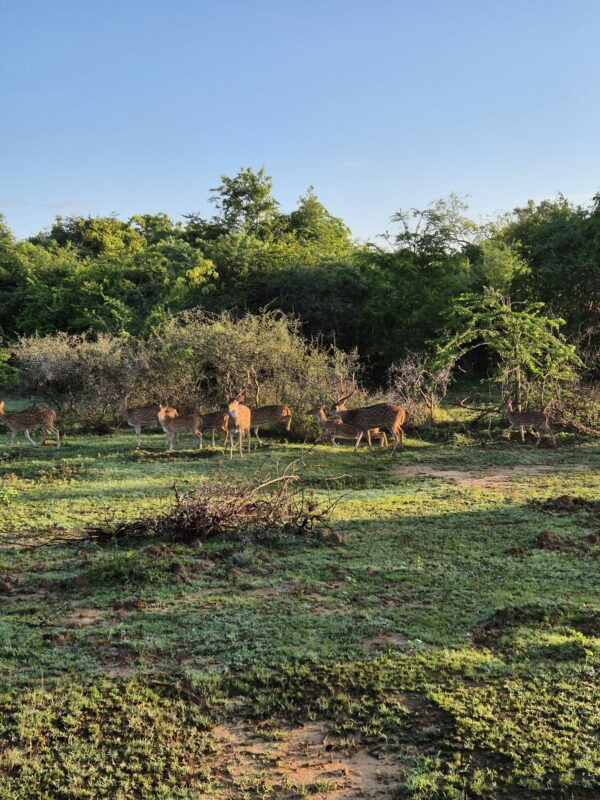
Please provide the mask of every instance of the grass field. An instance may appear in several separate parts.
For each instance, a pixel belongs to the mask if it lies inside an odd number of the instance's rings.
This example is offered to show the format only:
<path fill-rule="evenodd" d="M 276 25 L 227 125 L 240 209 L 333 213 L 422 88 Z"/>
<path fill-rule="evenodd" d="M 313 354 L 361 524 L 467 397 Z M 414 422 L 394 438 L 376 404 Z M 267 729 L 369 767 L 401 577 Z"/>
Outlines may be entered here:
<path fill-rule="evenodd" d="M 403 454 L 270 444 L 230 463 L 217 448 L 164 455 L 162 434 L 144 434 L 142 451 L 135 451 L 133 434 L 67 437 L 64 448 L 20 446 L 0 453 L 0 669 L 0 799 L 169 798 L 600 798 L 600 447 L 597 442 L 563 440 L 557 450 L 497 442 L 487 445 L 460 433 L 435 443 L 409 437 Z M 81 535 L 82 528 L 156 514 L 173 504 L 173 484 L 184 490 L 211 478 L 226 482 L 231 474 L 271 475 L 306 452 L 303 480 L 319 495 L 341 495 L 331 526 L 344 536 L 340 546 L 298 536 L 270 541 L 212 540 L 199 547 L 168 544 L 149 532 L 147 541 L 126 547 L 57 541 Z"/>

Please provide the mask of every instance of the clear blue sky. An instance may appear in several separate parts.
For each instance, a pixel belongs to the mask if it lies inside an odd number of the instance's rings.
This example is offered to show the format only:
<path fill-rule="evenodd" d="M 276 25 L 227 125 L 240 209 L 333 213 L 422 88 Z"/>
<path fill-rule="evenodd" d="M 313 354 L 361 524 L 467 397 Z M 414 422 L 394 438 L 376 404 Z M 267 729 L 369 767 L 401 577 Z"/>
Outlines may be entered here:
<path fill-rule="evenodd" d="M 400 207 L 421 206 L 452 191 L 469 195 L 473 213 L 486 215 L 561 191 L 580 203 L 600 189 L 600 2 L 596 0 L 199 0 L 53 0 L 0 0 L 0 210 L 20 237 L 50 225 L 55 215 L 116 213 L 122 216 L 163 210 L 175 217 L 192 210 L 208 213 L 207 196 L 222 174 L 233 174 L 242 166 L 266 166 L 284 211 L 311 183 L 330 210 L 346 219 L 356 236 L 367 238 L 387 229 L 390 215 Z"/>

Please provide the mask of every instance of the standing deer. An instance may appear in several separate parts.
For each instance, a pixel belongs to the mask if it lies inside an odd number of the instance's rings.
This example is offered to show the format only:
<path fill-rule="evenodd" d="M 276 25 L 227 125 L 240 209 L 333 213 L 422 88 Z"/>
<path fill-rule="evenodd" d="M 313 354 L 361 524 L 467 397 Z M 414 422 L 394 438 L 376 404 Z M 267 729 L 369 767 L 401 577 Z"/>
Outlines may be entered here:
<path fill-rule="evenodd" d="M 248 452 L 250 452 L 251 446 L 251 410 L 245 403 L 245 392 L 249 383 L 249 378 L 242 390 L 228 400 L 228 433 L 230 440 L 230 459 L 233 459 L 233 442 L 234 434 L 238 435 L 240 458 L 243 454 L 242 442 L 245 434 L 248 438 Z"/>
<path fill-rule="evenodd" d="M 174 449 L 174 444 L 177 434 L 184 432 L 190 432 L 198 439 L 198 448 L 202 449 L 202 441 L 201 418 L 199 414 L 183 415 L 171 416 L 169 412 L 173 410 L 160 404 L 157 418 L 167 437 L 167 447 L 170 452 Z"/>
<path fill-rule="evenodd" d="M 539 446 L 542 440 L 542 432 L 546 433 L 551 437 L 554 447 L 557 446 L 555 436 L 550 426 L 548 415 L 546 412 L 536 411 L 514 411 L 512 401 L 510 398 L 505 401 L 504 406 L 507 412 L 509 424 L 509 433 L 508 437 L 510 442 L 513 429 L 519 429 L 521 434 L 521 441 L 525 442 L 525 429 L 532 429 L 536 431 L 538 435 L 538 439 L 535 447 Z"/>
<path fill-rule="evenodd" d="M 341 446 L 335 441 L 338 438 L 357 440 L 362 435 L 360 430 L 354 426 L 343 422 L 338 419 L 329 419 L 325 413 L 324 406 L 321 405 L 311 409 L 306 413 L 310 416 L 314 417 L 323 431 L 329 439 L 332 446 L 337 447 Z M 384 431 L 375 428 L 370 431 L 372 437 L 380 440 L 382 447 L 387 447 L 387 437 Z"/>
<path fill-rule="evenodd" d="M 54 435 L 56 439 L 57 448 L 60 448 L 60 435 L 58 430 L 55 425 L 56 415 L 55 411 L 45 406 L 36 408 L 32 408 L 17 412 L 7 413 L 4 410 L 4 401 L 0 401 L 0 420 L 10 429 L 11 433 L 10 448 L 14 445 L 19 431 L 23 431 L 27 439 L 32 445 L 37 446 L 30 434 L 30 430 L 41 430 L 43 434 L 41 445 L 50 434 Z"/>
<path fill-rule="evenodd" d="M 399 443 L 402 449 L 404 433 L 402 426 L 406 418 L 406 412 L 401 406 L 390 403 L 380 403 L 365 407 L 353 409 L 347 409 L 343 403 L 356 392 L 356 381 L 353 375 L 351 391 L 346 394 L 342 394 L 345 390 L 340 380 L 340 388 L 342 393 L 338 397 L 329 412 L 336 418 L 359 429 L 360 434 L 357 438 L 354 449 L 357 450 L 362 437 L 366 434 L 369 447 L 372 451 L 371 430 L 376 429 L 387 428 L 394 437 L 394 446 L 392 452 L 395 453 Z"/>
<path fill-rule="evenodd" d="M 222 410 L 222 411 L 203 413 L 201 415 L 201 420 L 200 424 L 202 433 L 210 429 L 212 433 L 212 445 L 215 446 L 215 431 L 220 430 L 224 432 L 225 436 L 223 447 L 226 446 L 228 435 L 228 426 L 229 416 L 228 411 Z"/>
<path fill-rule="evenodd" d="M 133 427 L 136 435 L 136 444 L 139 449 L 141 440 L 141 428 L 158 424 L 158 415 L 161 405 L 157 404 L 133 408 L 129 408 L 128 401 L 131 393 L 126 393 L 121 400 L 119 404 L 120 411 L 129 426 Z M 165 413 L 165 418 L 171 419 L 177 417 L 177 409 L 170 407 L 164 407 Z"/>
<path fill-rule="evenodd" d="M 273 423 L 285 422 L 285 429 L 287 433 L 291 430 L 292 416 L 292 411 L 287 405 L 270 405 L 268 406 L 263 406 L 251 409 L 251 427 L 259 443 L 262 445 L 258 432 L 260 426 Z"/>

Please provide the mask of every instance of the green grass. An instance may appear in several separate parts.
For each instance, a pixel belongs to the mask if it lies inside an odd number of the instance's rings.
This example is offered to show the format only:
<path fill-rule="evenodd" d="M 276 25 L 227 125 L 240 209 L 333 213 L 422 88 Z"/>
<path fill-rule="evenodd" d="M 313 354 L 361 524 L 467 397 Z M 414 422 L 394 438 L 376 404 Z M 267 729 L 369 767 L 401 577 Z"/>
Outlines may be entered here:
<path fill-rule="evenodd" d="M 532 501 L 568 494 L 593 501 L 600 499 L 599 443 L 564 439 L 558 451 L 498 443 L 483 447 L 468 429 L 451 428 L 435 442 L 409 437 L 403 454 L 272 444 L 230 462 L 219 449 L 182 450 L 165 457 L 162 434 L 144 434 L 142 451 L 135 451 L 133 435 L 69 436 L 61 449 L 25 445 L 0 453 L 0 608 L 0 666 L 4 680 L 0 701 L 0 798 L 151 798 L 335 796 L 334 784 L 324 778 L 302 786 L 272 782 L 269 764 L 243 785 L 224 765 L 215 726 L 223 722 L 288 728 L 302 721 L 323 720 L 342 745 L 383 749 L 396 763 L 396 798 L 600 797 L 600 622 L 599 545 L 587 539 L 600 531 L 599 505 L 562 513 L 545 511 Z M 342 495 L 331 524 L 345 536 L 338 548 L 298 537 L 273 541 L 209 541 L 201 548 L 156 545 L 156 538 L 126 547 L 51 542 L 80 536 L 84 527 L 160 513 L 173 502 L 173 485 L 186 489 L 204 480 L 272 474 L 305 453 L 304 481 L 318 494 Z M 507 467 L 521 469 L 494 486 L 464 485 L 433 475 L 400 474 L 399 468 L 485 473 Z M 534 538 L 545 529 L 571 544 L 562 551 L 538 548 Z"/>

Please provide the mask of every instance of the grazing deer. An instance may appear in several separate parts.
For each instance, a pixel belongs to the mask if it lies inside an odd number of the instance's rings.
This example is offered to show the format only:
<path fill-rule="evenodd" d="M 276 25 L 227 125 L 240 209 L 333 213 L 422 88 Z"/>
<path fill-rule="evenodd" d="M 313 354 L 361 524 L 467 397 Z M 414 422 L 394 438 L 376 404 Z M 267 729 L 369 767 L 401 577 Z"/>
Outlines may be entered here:
<path fill-rule="evenodd" d="M 339 419 L 343 422 L 359 429 L 360 433 L 356 440 L 354 449 L 357 450 L 362 437 L 366 434 L 370 451 L 372 449 L 371 430 L 386 428 L 390 431 L 394 438 L 394 446 L 392 452 L 395 453 L 399 443 L 402 449 L 403 445 L 404 432 L 402 426 L 406 418 L 406 412 L 401 406 L 389 403 L 380 403 L 365 407 L 353 409 L 347 409 L 343 403 L 356 392 L 356 384 L 354 375 L 350 392 L 343 394 L 345 390 L 340 380 L 341 393 L 334 403 L 330 411 L 334 418 Z"/>
<path fill-rule="evenodd" d="M 131 393 L 126 393 L 121 400 L 119 404 L 120 411 L 129 426 L 133 427 L 136 435 L 136 444 L 139 449 L 141 440 L 141 428 L 158 424 L 158 414 L 161 406 L 157 404 L 133 408 L 129 408 L 128 401 Z M 171 407 L 164 407 L 165 414 L 165 418 L 171 419 L 177 417 L 177 410 Z"/>
<path fill-rule="evenodd" d="M 554 448 L 557 446 L 555 436 L 550 426 L 549 419 L 546 412 L 534 411 L 514 411 L 512 401 L 510 398 L 505 401 L 504 406 L 507 412 L 509 423 L 509 433 L 508 437 L 510 442 L 513 429 L 519 429 L 521 434 L 521 441 L 525 442 L 525 429 L 532 429 L 536 431 L 538 436 L 536 447 L 540 446 L 543 432 L 547 433 L 552 440 Z"/>
<path fill-rule="evenodd" d="M 169 452 L 174 449 L 175 436 L 180 433 L 189 431 L 198 439 L 198 448 L 202 449 L 202 441 L 201 418 L 198 414 L 170 416 L 169 412 L 173 410 L 160 404 L 158 414 L 158 420 L 167 437 L 167 445 Z"/>
<path fill-rule="evenodd" d="M 315 418 L 324 433 L 329 437 L 331 445 L 335 447 L 341 446 L 335 441 L 338 438 L 356 440 L 361 436 L 361 431 L 356 427 L 343 422 L 338 419 L 329 419 L 325 413 L 324 406 L 318 406 L 309 410 L 307 414 Z M 387 447 L 387 437 L 384 431 L 375 428 L 370 431 L 372 437 L 380 440 L 382 447 Z"/>
<path fill-rule="evenodd" d="M 242 442 L 245 434 L 248 438 L 248 452 L 250 452 L 251 446 L 251 410 L 245 403 L 245 392 L 249 383 L 249 378 L 242 390 L 233 397 L 230 395 L 228 402 L 228 433 L 230 440 L 230 458 L 233 459 L 233 442 L 234 434 L 238 435 L 240 458 L 243 454 Z"/>
<path fill-rule="evenodd" d="M 292 420 L 292 411 L 287 405 L 271 405 L 251 409 L 251 427 L 259 443 L 262 444 L 258 433 L 259 427 L 266 424 L 284 422 L 286 432 L 290 432 Z"/>
<path fill-rule="evenodd" d="M 56 415 L 55 411 L 45 406 L 36 408 L 32 408 L 17 412 L 7 413 L 4 410 L 4 401 L 0 401 L 0 420 L 10 429 L 11 433 L 10 448 L 15 444 L 17 435 L 19 431 L 23 431 L 27 439 L 32 445 L 37 446 L 30 434 L 30 430 L 41 430 L 43 434 L 41 445 L 50 434 L 54 435 L 56 439 L 57 448 L 60 448 L 60 435 L 58 430 L 55 425 Z"/>
<path fill-rule="evenodd" d="M 202 412 L 200 420 L 201 432 L 203 433 L 208 430 L 211 430 L 212 434 L 212 446 L 215 446 L 215 431 L 220 430 L 224 432 L 225 436 L 223 447 L 226 446 L 228 435 L 228 427 L 229 415 L 227 411 L 223 410 L 215 412 L 203 413 Z"/>

